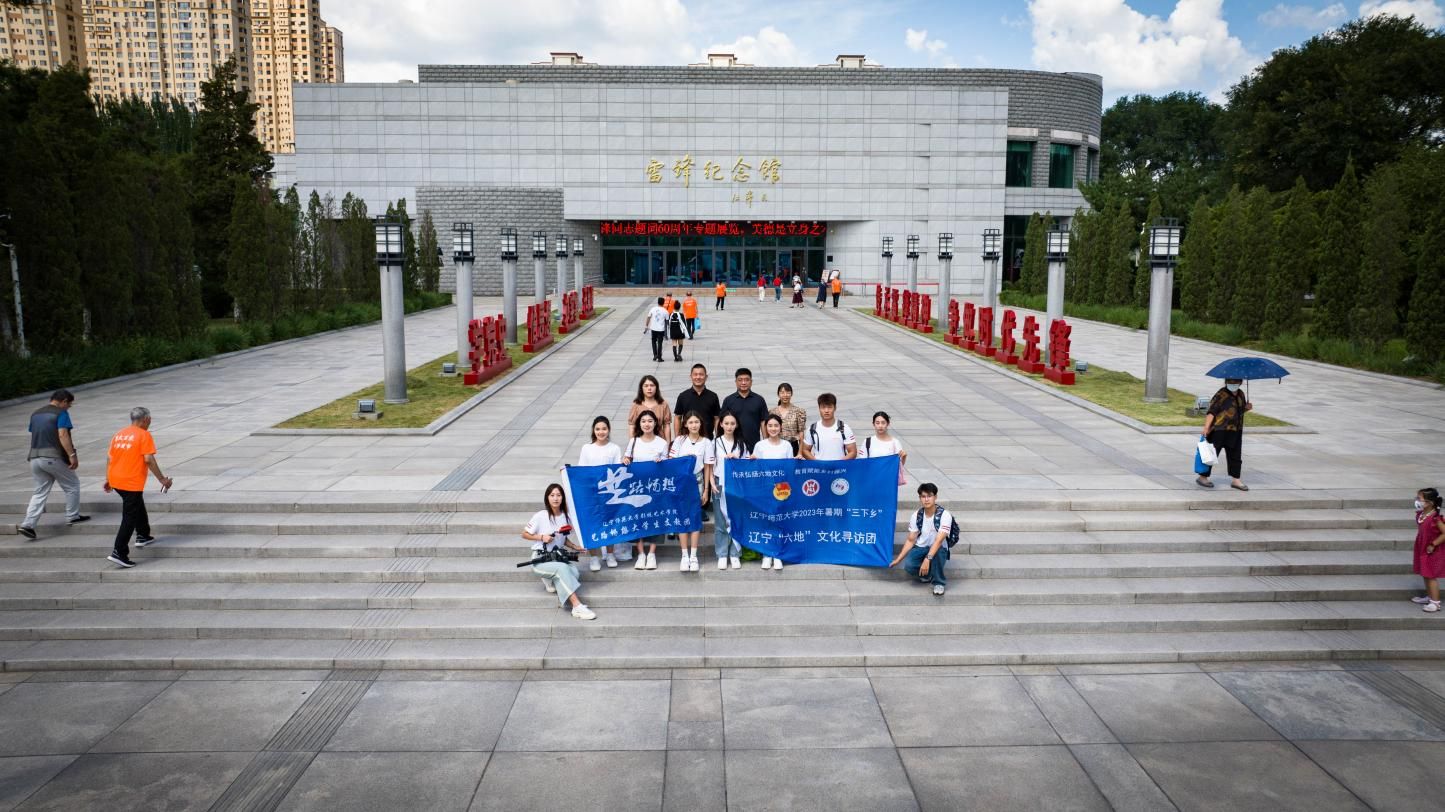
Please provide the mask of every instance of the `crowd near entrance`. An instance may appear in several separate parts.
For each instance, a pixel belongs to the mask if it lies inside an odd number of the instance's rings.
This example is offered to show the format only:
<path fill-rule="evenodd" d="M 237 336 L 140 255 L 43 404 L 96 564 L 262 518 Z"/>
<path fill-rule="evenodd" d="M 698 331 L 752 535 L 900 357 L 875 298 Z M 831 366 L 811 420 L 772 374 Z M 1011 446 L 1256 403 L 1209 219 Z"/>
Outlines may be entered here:
<path fill-rule="evenodd" d="M 700 286 L 722 282 L 732 286 L 754 284 L 760 275 L 790 279 L 795 273 L 810 284 L 819 282 L 824 271 L 826 224 L 810 222 L 691 221 L 680 222 L 625 221 L 603 223 L 600 230 L 603 253 L 603 283 L 609 285 L 664 286 Z"/>

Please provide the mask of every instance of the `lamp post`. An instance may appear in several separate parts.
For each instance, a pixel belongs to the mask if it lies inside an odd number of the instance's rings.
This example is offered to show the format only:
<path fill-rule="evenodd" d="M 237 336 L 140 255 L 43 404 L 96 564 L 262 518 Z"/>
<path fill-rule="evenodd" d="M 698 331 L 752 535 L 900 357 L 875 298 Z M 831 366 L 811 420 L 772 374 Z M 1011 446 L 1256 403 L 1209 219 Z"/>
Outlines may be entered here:
<path fill-rule="evenodd" d="M 1064 290 L 1067 259 L 1069 250 L 1070 234 L 1069 228 L 1061 223 L 1056 223 L 1046 234 L 1047 265 L 1046 326 L 1043 345 L 1048 348 L 1049 331 L 1054 321 L 1064 316 Z"/>
<path fill-rule="evenodd" d="M 383 403 L 406 403 L 409 399 L 407 394 L 404 325 L 404 256 L 402 223 L 394 217 L 379 217 L 374 221 L 377 263 L 379 267 L 383 330 L 384 392 Z"/>
<path fill-rule="evenodd" d="M 885 288 L 891 287 L 891 276 L 893 253 L 893 237 L 885 235 L 882 239 L 882 245 L 881 256 L 883 260 L 883 284 Z"/>
<path fill-rule="evenodd" d="M 1148 233 L 1148 246 L 1151 269 L 1148 329 L 1148 344 L 1144 401 L 1158 403 L 1168 402 L 1167 381 L 1172 303 L 1173 272 L 1179 256 L 1181 230 L 1177 218 L 1156 218 Z"/>
<path fill-rule="evenodd" d="M 953 235 L 949 231 L 938 234 L 938 258 L 940 262 L 940 280 L 939 307 L 940 321 L 947 316 L 949 303 L 951 299 L 951 267 L 953 255 Z"/>
<path fill-rule="evenodd" d="M 0 247 L 6 248 L 9 255 L 9 263 L 13 286 L 13 293 L 15 313 L 15 333 L 18 340 L 17 349 L 19 357 L 23 359 L 30 355 L 25 337 L 24 328 L 23 307 L 17 250 L 17 246 L 13 243 L 0 243 Z M 12 219 L 10 214 L 0 215 L 0 219 Z"/>
<path fill-rule="evenodd" d="M 907 240 L 907 257 L 909 261 L 908 274 L 908 290 L 916 294 L 918 289 L 918 274 L 919 244 L 920 239 L 918 235 L 908 235 Z"/>
<path fill-rule="evenodd" d="M 993 312 L 997 312 L 998 282 L 998 274 L 1001 257 L 1001 230 L 994 228 L 984 229 L 983 238 L 982 258 L 984 262 L 984 280 L 983 305 Z"/>
<path fill-rule="evenodd" d="M 460 368 L 469 367 L 469 325 L 473 318 L 473 273 L 475 257 L 473 224 L 469 222 L 458 222 L 453 224 L 453 258 L 455 266 L 456 289 L 454 294 L 457 314 L 457 362 Z"/>
<path fill-rule="evenodd" d="M 547 255 L 547 235 L 543 232 L 537 231 L 532 234 L 532 254 L 534 261 L 534 301 L 539 304 L 547 301 L 545 262 Z"/>
<path fill-rule="evenodd" d="M 556 293 L 558 297 L 559 311 L 560 313 L 561 298 L 566 290 L 566 270 L 569 245 L 569 238 L 564 234 L 557 234 L 555 240 L 555 255 L 558 260 Z"/>
<path fill-rule="evenodd" d="M 578 295 L 580 303 L 583 288 L 585 283 L 584 274 L 584 242 L 581 237 L 573 238 L 572 245 L 572 252 L 574 274 L 575 290 Z"/>
<path fill-rule="evenodd" d="M 507 343 L 516 344 L 518 335 L 518 272 L 517 233 L 514 228 L 503 228 L 500 233 L 500 258 L 502 266 L 503 288 L 503 318 L 505 322 L 506 338 Z"/>

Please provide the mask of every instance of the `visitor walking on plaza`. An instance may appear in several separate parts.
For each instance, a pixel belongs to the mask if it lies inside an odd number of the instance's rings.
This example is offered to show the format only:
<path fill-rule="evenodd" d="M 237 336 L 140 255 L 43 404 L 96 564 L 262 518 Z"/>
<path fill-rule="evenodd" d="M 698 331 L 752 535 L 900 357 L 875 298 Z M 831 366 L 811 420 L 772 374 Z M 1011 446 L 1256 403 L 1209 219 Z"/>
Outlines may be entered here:
<path fill-rule="evenodd" d="M 124 568 L 135 566 L 129 557 L 130 538 L 134 533 L 138 549 L 154 542 L 143 497 L 148 473 L 154 473 L 164 493 L 172 487 L 174 481 L 164 475 L 156 459 L 157 449 L 149 430 L 152 420 L 150 411 L 144 407 L 135 407 L 130 412 L 130 425 L 116 433 L 111 440 L 107 463 L 107 474 L 103 489 L 108 493 L 114 491 L 122 499 L 122 514 L 112 553 L 108 556 L 108 560 Z"/>
<path fill-rule="evenodd" d="M 796 442 L 783 439 L 781 435 L 781 420 L 777 414 L 768 414 L 764 426 L 765 436 L 752 447 L 751 459 L 794 459 L 799 457 Z M 762 569 L 783 570 L 783 561 L 764 555 L 761 565 Z"/>
<path fill-rule="evenodd" d="M 835 418 L 837 403 L 836 398 L 831 392 L 818 395 L 817 401 L 820 419 L 809 425 L 806 436 L 802 438 L 802 458 L 823 461 L 853 459 L 857 457 L 857 447 L 853 432 L 843 421 Z"/>
<path fill-rule="evenodd" d="M 29 539 L 37 538 L 36 526 L 45 508 L 48 497 L 54 485 L 59 484 L 65 495 L 67 522 L 72 525 L 88 521 L 90 517 L 80 513 L 80 483 L 76 470 L 80 461 L 72 438 L 73 425 L 69 411 L 74 402 L 74 395 L 66 389 L 59 389 L 52 394 L 47 405 L 35 411 L 29 418 L 30 446 L 27 459 L 34 484 L 34 490 L 24 518 L 17 528 L 19 533 Z"/>
<path fill-rule="evenodd" d="M 796 275 L 792 276 L 792 285 L 793 293 L 790 308 L 798 308 L 800 309 L 805 307 L 803 292 L 804 288 L 801 278 Z"/>
<path fill-rule="evenodd" d="M 598 416 L 592 421 L 591 440 L 580 449 L 578 467 L 621 464 L 622 459 L 621 449 L 615 444 L 610 442 L 610 420 L 605 416 Z M 590 570 L 595 572 L 601 570 L 601 564 L 604 559 L 607 567 L 614 569 L 617 565 L 617 556 L 605 545 L 591 553 Z M 627 548 L 624 545 L 619 548 L 619 553 Z M 623 559 L 630 558 L 630 551 Z"/>
<path fill-rule="evenodd" d="M 684 390 L 677 396 L 673 411 L 674 417 L 673 436 L 679 436 L 683 433 L 682 416 L 692 412 L 698 413 L 702 418 L 702 432 L 704 436 L 714 437 L 721 408 L 719 399 L 716 393 L 706 387 L 708 375 L 707 368 L 702 363 L 695 363 L 690 370 L 691 387 Z"/>
<path fill-rule="evenodd" d="M 688 322 L 689 339 L 696 331 L 699 324 L 699 304 L 690 291 L 688 291 L 682 303 L 682 312 L 684 317 Z"/>
<path fill-rule="evenodd" d="M 938 489 L 933 483 L 922 483 L 917 490 L 920 506 L 909 523 L 909 534 L 904 544 L 889 566 L 894 567 L 903 561 L 905 572 L 921 581 L 931 581 L 933 595 L 944 596 L 946 589 L 945 567 L 950 555 L 948 542 L 956 540 L 955 519 L 945 508 L 936 504 Z"/>
<path fill-rule="evenodd" d="M 828 277 L 826 271 L 819 283 L 815 301 L 819 310 L 824 308 L 827 300 L 828 284 Z"/>
<path fill-rule="evenodd" d="M 709 467 L 708 475 L 713 485 L 711 504 L 713 512 L 715 554 L 717 558 L 717 568 L 722 571 L 730 565 L 734 570 L 741 567 L 741 546 L 730 534 L 730 523 L 726 511 L 724 494 L 727 460 L 744 458 L 749 452 L 737 436 L 738 421 L 734 414 L 727 412 L 720 417 L 718 434 L 712 441 L 712 463 Z"/>
<path fill-rule="evenodd" d="M 780 384 L 777 390 L 778 402 L 769 412 L 780 417 L 782 428 L 781 436 L 786 440 L 797 441 L 805 430 L 807 422 L 807 414 L 806 409 L 792 403 L 793 389 L 789 383 L 784 382 Z"/>
<path fill-rule="evenodd" d="M 685 317 L 683 309 L 680 305 L 672 311 L 668 321 L 668 332 L 672 342 L 673 361 L 683 362 L 683 342 L 692 337 L 691 321 Z"/>
<path fill-rule="evenodd" d="M 727 295 L 727 286 L 725 282 L 720 281 L 715 284 L 715 310 L 725 310 L 726 299 Z"/>
<path fill-rule="evenodd" d="M 767 282 L 765 275 L 760 274 L 758 278 L 758 299 L 760 303 L 765 301 Z"/>
<path fill-rule="evenodd" d="M 744 444 L 749 447 L 755 446 L 760 437 L 763 422 L 769 413 L 765 398 L 751 391 L 752 375 L 748 368 L 738 368 L 735 373 L 736 391 L 725 398 L 722 404 L 722 410 L 731 412 L 737 416 L 739 423 L 739 436 Z"/>
<path fill-rule="evenodd" d="M 635 429 L 639 415 L 644 411 L 650 411 L 658 422 L 655 429 L 665 442 L 672 438 L 672 418 L 667 404 L 660 394 L 660 388 L 657 378 L 651 375 L 643 375 L 639 382 L 638 389 L 627 418 L 630 436 L 638 436 Z"/>
<path fill-rule="evenodd" d="M 780 301 L 782 293 L 783 285 L 784 280 L 780 272 L 774 275 L 772 282 L 775 292 L 775 301 Z"/>
<path fill-rule="evenodd" d="M 835 310 L 838 306 L 842 290 L 841 272 L 836 269 L 832 271 L 829 285 L 831 289 L 832 299 L 832 305 Z"/>
<path fill-rule="evenodd" d="M 650 333 L 653 358 L 656 363 L 663 360 L 662 353 L 669 314 L 668 310 L 664 307 L 664 297 L 658 297 L 656 304 L 649 309 L 644 319 L 644 331 Z"/>
<path fill-rule="evenodd" d="M 654 411 L 644 409 L 638 415 L 633 426 L 635 435 L 628 445 L 623 457 L 623 465 L 630 465 L 635 462 L 659 462 L 666 459 L 669 449 L 669 442 L 656 434 L 659 421 Z M 656 570 L 656 547 L 665 541 L 665 534 L 655 534 L 637 539 L 635 569 Z"/>
<path fill-rule="evenodd" d="M 1203 428 L 1203 438 L 1212 444 L 1216 451 L 1227 455 L 1228 473 L 1232 479 L 1231 487 L 1241 491 L 1248 491 L 1249 487 L 1241 481 L 1242 465 L 1241 455 L 1245 413 L 1253 409 L 1241 389 L 1242 380 L 1228 379 L 1223 387 L 1215 393 L 1209 405 Z M 1210 472 L 1197 476 L 1196 483 L 1202 487 L 1213 488 L 1214 484 L 1210 479 Z"/>
<path fill-rule="evenodd" d="M 907 484 L 904 470 L 907 454 L 897 439 L 890 434 L 891 419 L 885 411 L 878 411 L 873 416 L 872 422 L 874 430 L 874 434 L 866 438 L 858 457 L 863 458 L 874 458 L 895 455 L 899 457 L 899 468 L 898 485 Z"/>
<path fill-rule="evenodd" d="M 548 484 L 544 494 L 544 508 L 533 515 L 521 533 L 522 538 L 533 542 L 531 546 L 533 561 L 531 572 L 540 576 L 547 591 L 557 595 L 560 607 L 564 608 L 570 602 L 572 606 L 571 613 L 574 618 L 585 620 L 596 619 L 596 614 L 583 604 L 577 594 L 580 587 L 580 574 L 574 562 L 550 555 L 555 551 L 566 550 L 580 552 L 584 550 L 570 539 L 571 528 L 565 494 L 560 483 Z M 536 561 L 549 556 L 552 560 Z"/>
<path fill-rule="evenodd" d="M 694 457 L 693 473 L 700 504 L 707 505 L 712 485 L 709 471 L 713 464 L 711 439 L 702 434 L 702 418 L 697 412 L 688 412 L 683 421 L 684 432 L 672 441 L 668 458 Z M 680 533 L 682 560 L 680 566 L 681 571 L 699 572 L 697 552 L 701 532 L 697 530 Z"/>
<path fill-rule="evenodd" d="M 1445 521 L 1441 515 L 1442 499 L 1436 488 L 1426 488 L 1417 492 L 1415 504 L 1417 529 L 1414 551 L 1414 572 L 1423 576 L 1426 596 L 1413 598 L 1413 603 L 1422 604 L 1423 611 L 1433 613 L 1440 611 L 1441 601 L 1438 579 L 1445 576 L 1445 543 Z"/>

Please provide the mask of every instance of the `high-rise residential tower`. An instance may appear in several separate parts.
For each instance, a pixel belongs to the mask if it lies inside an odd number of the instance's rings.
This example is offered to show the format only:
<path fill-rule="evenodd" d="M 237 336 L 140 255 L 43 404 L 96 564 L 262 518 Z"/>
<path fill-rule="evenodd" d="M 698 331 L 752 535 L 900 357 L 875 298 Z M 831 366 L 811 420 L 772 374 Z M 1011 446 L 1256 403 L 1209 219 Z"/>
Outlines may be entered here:
<path fill-rule="evenodd" d="M 11 60 L 19 67 L 53 70 L 70 63 L 86 67 L 86 44 L 82 27 L 82 12 L 80 0 L 41 0 L 28 6 L 0 5 L 0 60 Z"/>

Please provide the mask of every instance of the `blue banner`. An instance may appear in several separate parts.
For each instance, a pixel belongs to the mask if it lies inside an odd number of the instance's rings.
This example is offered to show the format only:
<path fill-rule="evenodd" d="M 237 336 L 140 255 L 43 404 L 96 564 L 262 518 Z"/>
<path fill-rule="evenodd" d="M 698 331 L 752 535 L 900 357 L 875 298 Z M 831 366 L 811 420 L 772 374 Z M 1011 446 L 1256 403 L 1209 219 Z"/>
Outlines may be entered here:
<path fill-rule="evenodd" d="M 570 466 L 566 469 L 566 489 L 574 527 L 583 546 L 589 549 L 621 543 L 649 536 L 700 530 L 702 525 L 700 495 L 694 474 L 695 458 L 691 455 L 659 462 L 636 462 L 630 465 Z"/>
<path fill-rule="evenodd" d="M 726 508 L 733 538 L 745 546 L 788 563 L 824 563 L 887 568 L 893 557 L 897 501 L 898 460 L 897 456 L 845 461 L 757 460 L 730 460 L 726 467 Z"/>

